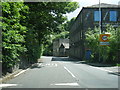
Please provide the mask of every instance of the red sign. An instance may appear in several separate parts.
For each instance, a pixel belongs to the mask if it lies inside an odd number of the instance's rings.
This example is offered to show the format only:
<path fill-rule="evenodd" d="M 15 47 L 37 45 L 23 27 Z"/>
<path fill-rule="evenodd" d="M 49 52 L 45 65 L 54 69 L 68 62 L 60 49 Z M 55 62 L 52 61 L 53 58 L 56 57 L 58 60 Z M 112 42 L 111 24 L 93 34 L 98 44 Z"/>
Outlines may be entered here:
<path fill-rule="evenodd" d="M 100 34 L 100 45 L 104 46 L 109 45 L 109 41 L 108 37 L 110 37 L 110 34 Z"/>

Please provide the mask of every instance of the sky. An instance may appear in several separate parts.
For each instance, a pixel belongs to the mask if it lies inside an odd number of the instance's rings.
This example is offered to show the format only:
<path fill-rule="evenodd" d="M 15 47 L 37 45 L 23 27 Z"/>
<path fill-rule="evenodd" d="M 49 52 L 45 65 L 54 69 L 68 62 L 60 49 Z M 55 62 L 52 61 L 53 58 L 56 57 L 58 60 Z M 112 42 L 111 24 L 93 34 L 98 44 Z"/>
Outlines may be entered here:
<path fill-rule="evenodd" d="M 95 4 L 99 4 L 99 0 L 74 0 L 72 1 L 79 2 L 80 8 L 76 9 L 75 11 L 68 14 L 67 13 L 68 20 L 69 20 L 74 17 L 78 17 L 77 16 L 81 10 L 83 8 L 81 7 L 90 6 Z M 101 3 L 116 4 L 118 5 L 118 3 L 120 0 L 100 0 Z"/>

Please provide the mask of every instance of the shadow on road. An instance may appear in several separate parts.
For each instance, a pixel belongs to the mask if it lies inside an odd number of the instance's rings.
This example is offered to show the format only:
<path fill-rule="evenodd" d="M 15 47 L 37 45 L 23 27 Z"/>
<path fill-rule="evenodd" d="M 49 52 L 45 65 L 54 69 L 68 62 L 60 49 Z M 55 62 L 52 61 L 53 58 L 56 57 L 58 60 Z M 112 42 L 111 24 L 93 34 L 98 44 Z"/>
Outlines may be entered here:
<path fill-rule="evenodd" d="M 110 74 L 120 76 L 120 72 L 108 72 L 108 74 Z"/>
<path fill-rule="evenodd" d="M 40 65 L 40 61 L 39 63 L 37 63 L 31 66 L 30 69 L 38 68 L 42 68 L 43 66 Z"/>
<path fill-rule="evenodd" d="M 53 57 L 51 61 L 59 61 L 72 62 L 78 62 L 79 60 L 68 58 L 70 57 Z"/>
<path fill-rule="evenodd" d="M 85 62 L 85 64 L 86 64 L 97 67 L 112 67 L 117 65 L 114 64 L 110 64 L 98 63 L 91 63 Z"/>

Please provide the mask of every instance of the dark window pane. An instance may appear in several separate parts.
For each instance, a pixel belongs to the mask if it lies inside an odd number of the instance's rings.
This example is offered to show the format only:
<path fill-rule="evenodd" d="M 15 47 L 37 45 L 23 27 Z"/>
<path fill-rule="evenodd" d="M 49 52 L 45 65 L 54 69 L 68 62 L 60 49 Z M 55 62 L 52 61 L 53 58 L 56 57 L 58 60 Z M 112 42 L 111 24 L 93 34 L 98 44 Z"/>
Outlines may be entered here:
<path fill-rule="evenodd" d="M 115 11 L 110 11 L 110 21 L 117 21 L 117 12 Z"/>
<path fill-rule="evenodd" d="M 94 11 L 94 21 L 101 21 L 101 11 Z"/>

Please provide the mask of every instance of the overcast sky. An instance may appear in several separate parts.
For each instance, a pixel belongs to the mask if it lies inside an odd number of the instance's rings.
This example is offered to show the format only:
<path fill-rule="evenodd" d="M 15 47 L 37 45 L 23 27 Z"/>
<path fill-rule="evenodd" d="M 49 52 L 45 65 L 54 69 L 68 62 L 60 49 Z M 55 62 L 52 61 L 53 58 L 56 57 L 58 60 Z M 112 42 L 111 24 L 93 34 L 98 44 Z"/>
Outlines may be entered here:
<path fill-rule="evenodd" d="M 68 18 L 69 21 L 71 18 L 76 17 L 82 8 L 82 7 L 94 5 L 95 4 L 99 4 L 99 0 L 72 0 L 75 1 L 79 2 L 80 8 L 76 9 L 74 12 L 67 14 Z M 101 3 L 116 4 L 118 5 L 118 3 L 120 0 L 100 0 Z"/>

